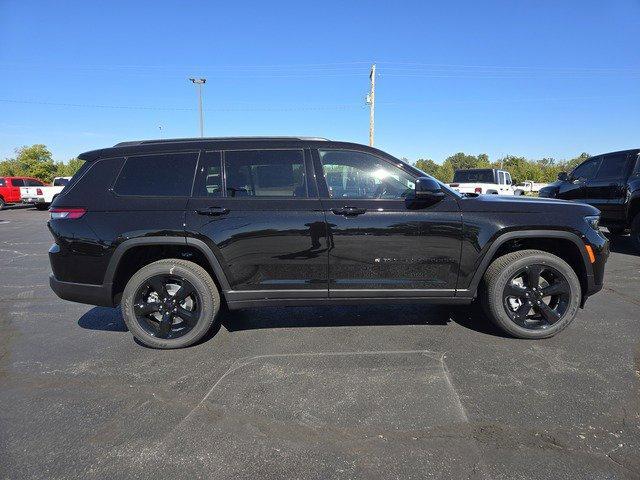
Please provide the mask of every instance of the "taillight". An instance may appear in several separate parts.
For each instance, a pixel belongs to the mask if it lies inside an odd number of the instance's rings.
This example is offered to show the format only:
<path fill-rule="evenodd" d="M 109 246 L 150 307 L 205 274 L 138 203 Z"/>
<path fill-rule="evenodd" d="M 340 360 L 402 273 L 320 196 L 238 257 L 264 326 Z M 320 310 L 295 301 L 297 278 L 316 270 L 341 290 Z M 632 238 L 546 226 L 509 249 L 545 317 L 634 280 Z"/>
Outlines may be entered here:
<path fill-rule="evenodd" d="M 474 192 L 480 194 L 482 194 L 482 188 L 480 187 L 475 187 L 475 188 Z"/>
<path fill-rule="evenodd" d="M 51 219 L 76 219 L 82 217 L 86 213 L 86 209 L 82 208 L 51 208 L 50 211 Z"/>
<path fill-rule="evenodd" d="M 43 195 L 42 189 L 38 188 L 37 187 L 36 193 L 37 191 L 37 195 Z"/>

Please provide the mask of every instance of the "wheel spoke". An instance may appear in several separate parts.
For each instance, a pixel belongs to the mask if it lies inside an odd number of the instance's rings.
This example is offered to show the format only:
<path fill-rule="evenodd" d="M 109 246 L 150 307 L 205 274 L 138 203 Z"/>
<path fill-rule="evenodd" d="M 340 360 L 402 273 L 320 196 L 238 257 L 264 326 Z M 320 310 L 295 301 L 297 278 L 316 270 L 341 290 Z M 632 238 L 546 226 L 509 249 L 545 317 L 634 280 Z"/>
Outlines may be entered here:
<path fill-rule="evenodd" d="M 198 319 L 198 315 L 194 312 L 193 312 L 181 307 L 178 307 L 176 315 L 185 321 L 188 325 L 192 327 L 197 323 Z"/>
<path fill-rule="evenodd" d="M 166 298 L 168 294 L 165 283 L 160 277 L 153 277 L 147 281 L 152 289 L 156 292 L 161 299 Z"/>
<path fill-rule="evenodd" d="M 160 303 L 156 302 L 142 302 L 134 305 L 134 311 L 137 316 L 147 316 L 151 314 L 159 311 Z"/>
<path fill-rule="evenodd" d="M 543 269 L 541 266 L 535 265 L 531 265 L 525 270 L 524 281 L 525 285 L 529 288 L 538 288 L 540 281 L 540 276 Z"/>
<path fill-rule="evenodd" d="M 194 289 L 191 284 L 187 283 L 181 286 L 178 291 L 174 294 L 173 298 L 178 302 L 182 302 L 193 293 Z"/>
<path fill-rule="evenodd" d="M 518 298 L 525 297 L 526 292 L 527 294 L 527 289 L 511 282 L 506 285 L 505 290 L 505 296 L 510 297 L 514 297 Z"/>
<path fill-rule="evenodd" d="M 553 324 L 559 320 L 560 318 L 559 314 L 545 303 L 541 302 L 534 305 L 534 309 L 538 311 L 547 321 L 549 324 Z"/>
<path fill-rule="evenodd" d="M 543 297 L 570 293 L 570 287 L 567 281 L 563 280 L 559 280 L 554 283 L 540 290 Z"/>
<path fill-rule="evenodd" d="M 170 333 L 173 322 L 172 317 L 168 314 L 164 314 L 158 326 L 158 332 L 157 336 L 160 338 L 167 338 L 168 334 Z"/>

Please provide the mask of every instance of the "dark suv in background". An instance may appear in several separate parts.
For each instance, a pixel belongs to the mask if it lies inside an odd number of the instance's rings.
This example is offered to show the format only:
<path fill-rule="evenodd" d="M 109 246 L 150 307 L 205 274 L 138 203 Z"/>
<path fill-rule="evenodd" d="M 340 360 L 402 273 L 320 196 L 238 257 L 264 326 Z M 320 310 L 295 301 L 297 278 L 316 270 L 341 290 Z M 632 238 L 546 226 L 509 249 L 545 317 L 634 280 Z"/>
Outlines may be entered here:
<path fill-rule="evenodd" d="M 193 344 L 208 332 L 222 307 L 233 309 L 260 306 L 316 305 L 424 302 L 466 305 L 478 297 L 492 321 L 510 335 L 523 338 L 550 337 L 568 325 L 589 296 L 601 289 L 609 250 L 606 238 L 598 232 L 599 211 L 591 206 L 562 201 L 457 193 L 411 166 L 379 150 L 361 145 L 313 138 L 220 138 L 129 142 L 79 155 L 86 163 L 52 204 L 49 227 L 55 241 L 49 252 L 52 269 L 50 285 L 60 298 L 102 306 L 120 305 L 129 330 L 145 345 L 167 349 Z"/>
<path fill-rule="evenodd" d="M 579 165 L 570 173 L 562 172 L 559 176 L 557 181 L 541 189 L 539 193 L 540 197 L 565 199 L 582 202 L 595 206 L 601 211 L 601 224 L 609 229 L 612 234 L 623 234 L 630 229 L 632 238 L 639 252 L 640 250 L 640 149 L 633 149 L 599 155 L 589 158 Z"/>

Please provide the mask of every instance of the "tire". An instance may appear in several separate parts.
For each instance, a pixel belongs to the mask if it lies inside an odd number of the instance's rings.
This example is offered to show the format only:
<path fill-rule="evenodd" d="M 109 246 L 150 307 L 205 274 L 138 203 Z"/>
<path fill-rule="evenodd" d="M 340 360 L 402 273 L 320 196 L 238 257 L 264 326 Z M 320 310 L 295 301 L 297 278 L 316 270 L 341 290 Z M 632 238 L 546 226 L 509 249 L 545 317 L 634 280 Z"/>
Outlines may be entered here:
<path fill-rule="evenodd" d="M 625 227 L 617 226 L 611 226 L 607 228 L 611 235 L 623 235 L 626 233 L 626 229 Z"/>
<path fill-rule="evenodd" d="M 6 205 L 4 199 L 0 197 L 0 210 L 4 209 L 5 205 Z"/>
<path fill-rule="evenodd" d="M 640 252 L 640 212 L 634 218 L 631 224 L 631 237 L 634 245 L 637 251 Z"/>
<path fill-rule="evenodd" d="M 504 255 L 494 260 L 484 275 L 483 305 L 490 320 L 500 329 L 513 337 L 525 339 L 537 339 L 551 337 L 567 327 L 575 317 L 581 301 L 581 284 L 574 270 L 562 259 L 547 252 L 536 250 L 523 250 Z M 543 296 L 547 292 L 558 291 L 561 287 L 563 291 L 555 295 Z M 539 282 L 532 281 L 538 271 Z M 516 292 L 514 296 L 507 295 L 512 292 Z"/>
<path fill-rule="evenodd" d="M 193 262 L 177 259 L 163 259 L 145 266 L 136 272 L 127 283 L 122 296 L 121 305 L 124 320 L 129 330 L 140 343 L 153 348 L 169 349 L 186 347 L 199 341 L 212 329 L 221 307 L 221 296 L 213 280 L 207 271 Z M 176 302 L 173 296 L 180 295 L 183 286 L 183 292 L 192 292 L 182 301 Z M 180 312 L 184 312 L 184 317 L 180 317 Z"/>
<path fill-rule="evenodd" d="M 35 208 L 40 211 L 48 210 L 49 206 L 49 204 L 45 204 L 40 203 L 36 204 L 35 203 Z"/>

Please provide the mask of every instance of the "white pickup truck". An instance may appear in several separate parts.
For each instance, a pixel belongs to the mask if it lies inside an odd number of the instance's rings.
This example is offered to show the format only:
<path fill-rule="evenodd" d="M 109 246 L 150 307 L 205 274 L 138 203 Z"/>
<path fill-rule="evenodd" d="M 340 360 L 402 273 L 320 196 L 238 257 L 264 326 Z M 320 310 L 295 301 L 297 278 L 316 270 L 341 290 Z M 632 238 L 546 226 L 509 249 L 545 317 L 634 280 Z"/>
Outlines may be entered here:
<path fill-rule="evenodd" d="M 30 204 L 34 206 L 39 210 L 43 210 L 48 209 L 50 205 L 55 198 L 63 189 L 71 179 L 71 177 L 55 177 L 51 186 L 29 187 L 21 187 L 20 190 L 22 203 Z"/>
<path fill-rule="evenodd" d="M 526 193 L 537 193 L 543 188 L 549 185 L 548 183 L 539 183 L 527 180 L 516 186 L 516 189 L 522 190 Z"/>
<path fill-rule="evenodd" d="M 454 174 L 453 182 L 449 184 L 451 188 L 461 193 L 493 194 L 498 195 L 522 195 L 524 190 L 514 189 L 511 176 L 509 172 L 503 170 L 487 168 L 489 169 L 466 169 L 456 170 Z"/>

